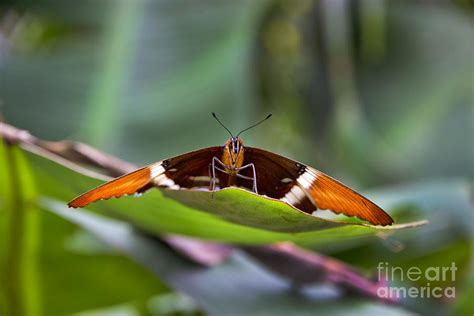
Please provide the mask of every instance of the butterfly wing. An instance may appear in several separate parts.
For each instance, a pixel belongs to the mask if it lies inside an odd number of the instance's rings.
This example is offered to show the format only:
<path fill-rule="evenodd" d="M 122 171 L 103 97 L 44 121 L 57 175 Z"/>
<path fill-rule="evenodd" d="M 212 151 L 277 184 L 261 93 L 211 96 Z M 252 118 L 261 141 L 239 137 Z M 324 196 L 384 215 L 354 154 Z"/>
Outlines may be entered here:
<path fill-rule="evenodd" d="M 357 217 L 377 225 L 389 225 L 393 223 L 393 219 L 379 207 L 358 193 L 320 171 L 279 155 L 261 149 L 245 147 L 244 164 L 253 163 L 255 167 L 259 194 L 282 200 L 294 206 L 303 211 L 310 213 L 316 209 L 328 209 L 334 212 Z M 173 188 L 186 188 L 209 187 L 210 180 L 209 173 L 209 166 L 213 157 L 220 157 L 222 153 L 222 147 L 209 147 L 154 163 L 108 182 L 83 194 L 67 204 L 71 207 L 83 207 L 97 200 L 143 192 L 154 186 Z M 253 181 L 246 179 L 239 178 L 237 185 L 252 190 Z M 241 174 L 249 177 L 253 176 L 250 169 L 244 169 Z M 225 174 L 220 174 L 217 180 L 225 184 Z"/>
<path fill-rule="evenodd" d="M 259 194 L 263 194 L 286 202 L 303 211 L 310 213 L 317 209 L 327 209 L 337 213 L 360 218 L 376 225 L 391 225 L 394 221 L 384 210 L 360 194 L 336 180 L 318 170 L 287 158 L 261 149 L 245 147 L 244 164 L 253 163 L 255 167 Z M 240 180 L 239 185 L 251 189 L 251 181 Z M 251 171 L 245 170 L 246 176 L 252 177 Z"/>
<path fill-rule="evenodd" d="M 112 180 L 93 189 L 79 196 L 68 203 L 71 208 L 84 207 L 93 202 L 104 199 L 137 193 L 141 193 L 155 186 L 172 188 L 177 189 L 181 187 L 188 188 L 208 186 L 210 182 L 209 173 L 209 166 L 213 157 L 221 155 L 222 147 L 209 147 L 157 162 Z"/>

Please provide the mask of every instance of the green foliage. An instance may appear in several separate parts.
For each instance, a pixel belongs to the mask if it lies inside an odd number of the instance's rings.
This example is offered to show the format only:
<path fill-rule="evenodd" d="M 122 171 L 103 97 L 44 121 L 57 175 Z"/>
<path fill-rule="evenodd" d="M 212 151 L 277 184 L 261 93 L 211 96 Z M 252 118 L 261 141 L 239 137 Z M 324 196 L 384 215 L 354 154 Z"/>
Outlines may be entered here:
<path fill-rule="evenodd" d="M 390 315 L 403 315 L 407 313 L 403 308 L 370 302 L 363 298 L 342 298 L 333 289 L 322 286 L 310 287 L 298 294 L 286 283 L 265 271 L 241 253 L 237 253 L 232 256 L 224 263 L 210 269 L 198 268 L 179 257 L 168 248 L 153 242 L 124 223 L 97 215 L 84 210 L 72 211 L 61 202 L 52 200 L 41 200 L 41 204 L 48 208 L 51 212 L 79 225 L 105 242 L 129 256 L 149 269 L 173 287 L 180 289 L 187 294 L 202 306 L 206 312 L 212 315 L 230 314 L 235 315 L 273 315 L 282 316 L 290 314 L 302 315 L 311 314 L 317 311 L 322 315 L 345 315 L 352 312 L 361 313 L 382 313 Z M 165 310 L 163 306 L 154 306 L 160 310 Z"/>
<path fill-rule="evenodd" d="M 2 191 L 0 214 L 0 281 L 7 286 L 0 286 L 0 311 L 6 315 L 64 315 L 89 309 L 118 304 L 126 300 L 141 308 L 147 299 L 167 291 L 166 287 L 156 279 L 150 278 L 150 273 L 118 253 L 109 251 L 97 254 L 93 257 L 86 253 L 67 247 L 68 242 L 77 231 L 77 227 L 69 222 L 48 213 L 38 206 L 38 198 L 42 192 L 43 183 L 33 174 L 35 167 L 31 168 L 24 153 L 16 146 L 5 146 L 2 140 L 0 147 L 0 169 L 8 171 L 3 179 L 16 182 L 8 186 L 9 192 Z M 92 239 L 88 245 L 102 243 Z"/>
<path fill-rule="evenodd" d="M 349 225 L 313 230 L 328 224 L 269 201 L 272 209 L 251 194 L 232 189 L 215 194 L 217 209 L 195 205 L 207 194 L 152 191 L 139 198 L 128 197 L 92 204 L 88 211 L 64 209 L 64 202 L 101 182 L 47 160 L 0 143 L 0 313 L 60 315 L 86 311 L 92 314 L 159 314 L 200 313 L 200 309 L 166 286 L 185 292 L 210 314 L 315 314 L 404 314 L 409 313 L 471 315 L 473 286 L 472 255 L 473 226 L 472 189 L 472 136 L 472 6 L 465 1 L 313 1 L 309 0 L 169 1 L 81 1 L 6 1 L 0 13 L 0 117 L 45 139 L 77 139 L 141 165 L 205 146 L 221 144 L 227 136 L 210 118 L 210 111 L 218 112 L 232 130 L 242 128 L 269 112 L 275 113 L 271 121 L 245 136 L 245 143 L 288 155 L 324 171 L 357 188 L 374 188 L 365 192 L 400 223 L 429 219 L 429 225 L 396 231 L 378 230 L 367 226 Z M 456 301 L 417 299 L 402 302 L 403 310 L 356 298 L 292 295 L 285 284 L 266 278 L 268 274 L 243 255 L 221 266 L 196 273 L 196 267 L 183 263 L 176 254 L 151 243 L 134 229 L 152 234 L 177 233 L 211 240 L 249 245 L 288 240 L 343 260 L 372 276 L 378 261 L 404 267 L 441 265 L 454 261 L 459 266 Z M 248 204 L 237 215 L 224 201 Z M 122 220 L 117 227 L 127 227 L 127 231 L 105 229 L 118 223 L 113 218 Z M 173 266 L 181 268 L 175 279 L 168 278 Z M 274 209 L 287 217 L 276 220 Z M 298 221 L 287 226 L 286 220 Z"/>
<path fill-rule="evenodd" d="M 45 313 L 62 313 L 117 305 L 118 310 L 147 310 L 146 303 L 165 289 L 148 277 L 144 271 L 115 252 L 117 250 L 150 269 L 167 284 L 181 289 L 195 300 L 205 303 L 207 311 L 219 314 L 225 311 L 244 313 L 261 308 L 266 311 L 273 310 L 276 315 L 287 313 L 289 309 L 302 312 L 316 308 L 313 300 L 288 298 L 289 292 L 273 297 L 268 290 L 282 287 L 280 281 L 257 275 L 248 258 L 234 259 L 220 267 L 196 275 L 199 284 L 207 285 L 195 288 L 195 280 L 184 278 L 192 267 L 169 249 L 153 243 L 123 223 L 80 210 L 67 209 L 66 200 L 99 182 L 44 157 L 28 153 L 28 159 L 31 163 L 28 183 L 42 183 L 36 188 L 38 199 L 34 197 L 34 205 L 41 207 L 41 230 L 47 232 L 40 244 L 40 262 L 30 261 L 29 267 L 40 271 L 42 278 L 47 278 L 38 289 L 39 294 L 49 293 L 42 299 Z M 421 211 L 431 220 L 431 225 L 401 231 L 395 236 L 408 245 L 402 258 L 389 258 L 394 254 L 373 243 L 374 239 L 360 238 L 373 236 L 378 229 L 369 225 L 343 224 L 312 219 L 279 202 L 266 199 L 238 189 L 232 189 L 216 192 L 212 200 L 206 192 L 167 191 L 165 195 L 156 189 L 138 198 L 128 197 L 95 203 L 91 208 L 104 215 L 122 219 L 134 226 L 160 236 L 164 233 L 177 233 L 214 240 L 251 244 L 257 244 L 292 240 L 303 245 L 330 250 L 337 256 L 366 268 L 374 267 L 365 255 L 373 251 L 372 260 L 388 261 L 408 267 L 414 265 L 423 267 L 423 263 L 440 264 L 453 260 L 460 266 L 459 276 L 466 275 L 468 257 L 462 244 L 457 253 L 449 252 L 436 244 L 426 248 L 426 243 L 414 242 L 420 228 L 425 238 L 453 230 L 452 226 L 461 223 L 442 224 L 439 217 L 443 211 L 431 204 L 453 205 L 461 218 L 472 210 L 466 188 L 460 181 L 439 185 L 427 184 L 404 189 L 382 191 L 376 194 L 383 204 L 396 206 L 401 217 L 408 218 Z M 269 307 L 263 301 L 256 304 L 248 300 L 248 295 L 240 296 L 227 288 L 228 281 L 227 273 L 238 276 L 241 287 L 255 288 L 256 284 L 260 285 L 255 295 L 267 295 L 280 302 Z M 346 307 L 370 311 L 384 310 L 395 313 L 402 311 L 355 300 L 343 301 L 317 309 L 323 313 L 344 313 Z M 70 291 L 52 295 L 65 282 L 75 284 L 78 292 Z M 78 234 L 75 223 L 95 236 Z M 170 198 L 170 196 L 199 208 L 193 209 Z M 3 154 L 13 151 L 23 156 L 18 149 L 3 148 Z M 442 241 L 455 246 L 453 242 L 466 237 L 461 234 L 458 239 Z M 49 299 L 59 299 L 65 304 L 55 305 Z M 117 275 L 124 269 L 128 272 L 117 281 Z M 465 229 L 472 232 L 472 224 L 466 223 Z M 136 297 L 136 303 L 129 305 L 130 297 Z M 234 304 L 226 303 L 226 297 L 232 297 Z M 221 304 L 214 304 L 217 294 Z M 277 226 L 271 225 L 271 220 L 276 220 Z M 385 233 L 395 230 L 384 228 Z M 58 272 L 57 266 L 65 267 Z M 209 203 L 216 203 L 210 209 Z"/>
<path fill-rule="evenodd" d="M 2 198 L 2 217 L 5 222 L 1 237 L 4 242 L 2 246 L 4 250 L 3 263 L 2 283 L 6 284 L 3 295 L 5 313 L 13 315 L 32 315 L 41 313 L 39 283 L 37 267 L 40 237 L 39 210 L 35 204 L 37 194 L 30 169 L 25 157 L 20 149 L 16 146 L 6 149 L 2 141 L 0 153 L 3 157 L 3 161 L 4 179 L 8 182 L 9 192 Z"/>

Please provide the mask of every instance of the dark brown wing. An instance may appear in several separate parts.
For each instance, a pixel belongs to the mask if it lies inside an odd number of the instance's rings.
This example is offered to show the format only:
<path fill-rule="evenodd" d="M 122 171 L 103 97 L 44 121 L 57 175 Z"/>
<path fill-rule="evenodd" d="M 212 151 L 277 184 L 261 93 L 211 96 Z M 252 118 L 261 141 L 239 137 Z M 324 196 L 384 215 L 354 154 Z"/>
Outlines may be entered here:
<path fill-rule="evenodd" d="M 263 150 L 257 148 L 245 147 L 244 156 L 244 166 L 253 163 L 256 169 L 257 187 L 257 192 L 262 195 L 277 199 L 282 199 L 287 198 L 294 193 L 290 193 L 291 189 L 295 187 L 298 189 L 297 180 L 304 170 L 305 166 L 282 156 Z M 312 213 L 316 208 L 306 195 L 300 190 L 302 194 L 297 197 L 292 198 L 291 201 L 283 200 L 306 212 Z M 253 181 L 239 178 L 237 185 L 252 190 Z M 243 170 L 239 173 L 248 177 L 253 177 L 253 171 L 249 168 Z"/>
<path fill-rule="evenodd" d="M 196 187 L 209 187 L 209 166 L 214 156 L 220 157 L 222 151 L 222 147 L 209 147 L 157 162 L 112 180 L 81 195 L 67 204 L 71 207 L 83 207 L 95 201 L 115 197 L 137 193 L 141 193 L 154 186 L 174 188 L 177 189 L 181 187 L 189 188 Z"/>
<path fill-rule="evenodd" d="M 251 163 L 255 164 L 258 189 L 258 193 L 287 202 L 304 211 L 310 213 L 317 208 L 330 210 L 336 213 L 357 217 L 376 225 L 391 225 L 394 221 L 385 211 L 369 200 L 338 181 L 315 169 L 279 155 L 261 149 L 245 147 L 245 164 Z M 240 180 L 239 185 L 251 189 L 251 181 Z M 245 176 L 252 176 L 251 171 L 246 169 Z"/>

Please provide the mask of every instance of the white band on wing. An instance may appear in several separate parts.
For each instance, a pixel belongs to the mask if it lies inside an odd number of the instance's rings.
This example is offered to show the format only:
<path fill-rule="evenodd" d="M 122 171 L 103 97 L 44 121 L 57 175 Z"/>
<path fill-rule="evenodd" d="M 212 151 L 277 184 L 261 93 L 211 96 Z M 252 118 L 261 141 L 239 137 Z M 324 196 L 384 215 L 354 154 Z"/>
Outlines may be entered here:
<path fill-rule="evenodd" d="M 151 177 L 154 184 L 158 186 L 165 187 L 172 189 L 178 189 L 181 187 L 177 184 L 171 179 L 166 176 L 164 167 L 163 167 L 161 162 L 160 162 L 150 166 L 151 172 Z"/>

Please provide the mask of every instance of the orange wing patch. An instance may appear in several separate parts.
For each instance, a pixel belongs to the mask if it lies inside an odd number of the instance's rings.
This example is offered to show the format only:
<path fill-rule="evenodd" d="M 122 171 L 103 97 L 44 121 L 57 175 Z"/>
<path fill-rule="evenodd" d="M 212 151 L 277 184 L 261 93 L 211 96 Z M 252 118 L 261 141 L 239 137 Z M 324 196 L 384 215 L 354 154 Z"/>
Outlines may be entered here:
<path fill-rule="evenodd" d="M 153 166 L 147 166 L 117 178 L 95 188 L 79 196 L 68 203 L 68 207 L 78 208 L 83 207 L 93 202 L 103 199 L 109 199 L 113 197 L 119 197 L 124 195 L 128 195 L 136 193 L 145 188 L 151 182 L 154 177 L 158 176 L 156 169 L 163 169 L 160 164 L 155 168 Z"/>
<path fill-rule="evenodd" d="M 353 190 L 327 175 L 317 170 L 308 167 L 306 171 L 301 177 L 303 177 L 301 184 L 306 190 L 309 196 L 312 198 L 319 209 L 327 209 L 331 211 L 349 216 L 354 216 L 367 221 L 375 225 L 391 225 L 394 221 L 384 210 L 369 200 Z"/>

